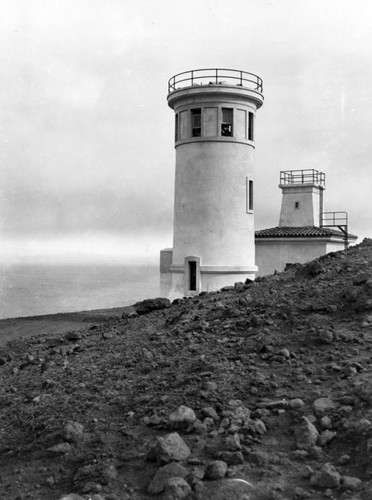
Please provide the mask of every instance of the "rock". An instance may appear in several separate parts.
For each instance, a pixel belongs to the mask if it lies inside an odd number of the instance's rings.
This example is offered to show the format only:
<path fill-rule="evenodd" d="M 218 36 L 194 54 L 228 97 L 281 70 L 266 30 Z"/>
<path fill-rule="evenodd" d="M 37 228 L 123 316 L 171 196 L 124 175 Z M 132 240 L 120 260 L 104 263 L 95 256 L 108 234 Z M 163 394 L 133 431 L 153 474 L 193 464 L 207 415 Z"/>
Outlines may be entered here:
<path fill-rule="evenodd" d="M 190 449 L 178 433 L 174 432 L 163 437 L 158 437 L 154 449 L 154 454 L 158 463 L 161 464 L 165 464 L 174 461 L 180 461 L 187 460 L 191 453 Z"/>
<path fill-rule="evenodd" d="M 313 446 L 307 450 L 308 452 L 309 457 L 314 460 L 321 460 L 323 456 L 323 451 L 321 447 L 319 446 Z"/>
<path fill-rule="evenodd" d="M 265 408 L 271 410 L 287 408 L 289 404 L 288 401 L 284 400 L 277 400 L 263 401 L 256 404 L 257 408 Z"/>
<path fill-rule="evenodd" d="M 196 500 L 252 500 L 253 487 L 249 482 L 242 479 L 222 479 L 214 481 L 198 483 L 195 487 L 195 496 Z"/>
<path fill-rule="evenodd" d="M 306 264 L 300 268 L 297 272 L 298 274 L 312 278 L 317 276 L 322 273 L 323 273 L 324 270 L 322 266 L 318 260 L 314 260 Z"/>
<path fill-rule="evenodd" d="M 55 484 L 55 480 L 53 476 L 49 476 L 45 481 L 45 484 L 50 487 L 53 487 Z"/>
<path fill-rule="evenodd" d="M 212 381 L 206 381 L 203 385 L 204 389 L 207 391 L 216 392 L 218 388 L 218 384 L 216 382 Z"/>
<path fill-rule="evenodd" d="M 94 481 L 87 481 L 83 486 L 81 490 L 82 493 L 87 494 L 97 493 L 102 491 L 103 490 L 103 486 L 101 484 Z M 92 498 L 91 496 L 88 498 Z"/>
<path fill-rule="evenodd" d="M 299 500 L 304 500 L 310 498 L 310 493 L 303 489 L 304 488 L 296 487 L 294 491 L 295 495 L 295 498 Z"/>
<path fill-rule="evenodd" d="M 325 416 L 323 417 L 322 417 L 320 422 L 322 427 L 325 429 L 329 428 L 331 426 L 332 422 L 329 416 Z"/>
<path fill-rule="evenodd" d="M 276 353 L 276 354 L 280 356 L 282 356 L 288 359 L 289 359 L 291 355 L 290 356 L 290 351 L 288 349 L 284 348 L 280 350 Z"/>
<path fill-rule="evenodd" d="M 218 457 L 229 465 L 236 465 L 243 464 L 244 462 L 244 458 L 242 452 L 238 451 L 232 452 L 234 451 L 223 451 L 218 453 Z"/>
<path fill-rule="evenodd" d="M 251 305 L 252 301 L 253 301 L 252 297 L 248 294 L 246 294 L 239 297 L 238 304 L 242 306 L 247 306 Z"/>
<path fill-rule="evenodd" d="M 111 331 L 106 331 L 108 332 L 103 332 L 102 335 L 102 339 L 106 340 L 111 339 L 114 337 L 114 333 Z"/>
<path fill-rule="evenodd" d="M 122 314 L 122 318 L 124 319 L 128 319 L 133 318 L 138 316 L 138 314 L 134 306 L 127 306 L 123 308 Z"/>
<path fill-rule="evenodd" d="M 332 464 L 326 463 L 321 469 L 313 474 L 310 480 L 310 484 L 315 487 L 322 488 L 338 488 L 340 485 L 341 477 Z"/>
<path fill-rule="evenodd" d="M 226 462 L 220 460 L 216 460 L 207 465 L 205 472 L 205 476 L 206 478 L 211 480 L 215 480 L 223 478 L 226 474 L 227 470 L 227 466 Z"/>
<path fill-rule="evenodd" d="M 162 309 L 169 308 L 171 305 L 170 301 L 166 298 L 157 297 L 159 298 L 147 299 L 143 301 L 138 302 L 133 305 L 133 307 L 138 315 L 146 314 L 156 310 L 160 310 Z"/>
<path fill-rule="evenodd" d="M 359 398 L 366 402 L 371 403 L 372 403 L 372 382 L 364 381 L 363 382 L 356 385 L 355 387 L 355 391 Z"/>
<path fill-rule="evenodd" d="M 339 458 L 337 463 L 341 465 L 345 465 L 349 463 L 351 458 L 350 455 L 346 454 L 344 454 Z"/>
<path fill-rule="evenodd" d="M 79 495 L 75 494 L 69 494 L 66 496 L 60 497 L 59 500 L 85 500 L 84 498 Z"/>
<path fill-rule="evenodd" d="M 82 441 L 84 437 L 84 433 L 83 432 L 84 428 L 83 425 L 78 422 L 70 421 L 68 421 L 65 426 L 64 429 L 64 437 L 66 441 L 73 442 L 77 443 Z"/>
<path fill-rule="evenodd" d="M 181 405 L 176 411 L 169 415 L 169 423 L 172 429 L 179 429 L 187 427 L 191 424 L 196 421 L 196 416 L 193 410 L 186 406 Z"/>
<path fill-rule="evenodd" d="M 354 286 L 359 286 L 365 284 L 368 280 L 372 278 L 372 277 L 369 273 L 363 272 L 361 273 L 360 273 L 354 278 L 353 283 Z"/>
<path fill-rule="evenodd" d="M 81 339 L 81 334 L 77 331 L 70 331 L 65 334 L 65 336 L 66 340 L 71 341 L 76 341 L 80 339 Z"/>
<path fill-rule="evenodd" d="M 336 404 L 329 398 L 323 397 L 315 400 L 313 404 L 314 411 L 317 418 L 320 418 L 327 414 L 331 412 L 336 408 Z"/>
<path fill-rule="evenodd" d="M 163 500 L 182 500 L 187 498 L 191 492 L 191 487 L 183 478 L 179 477 L 173 477 L 168 480 L 163 497 Z"/>
<path fill-rule="evenodd" d="M 296 439 L 297 447 L 299 449 L 305 449 L 310 447 L 316 444 L 319 434 L 315 427 L 306 417 L 302 417 L 300 424 L 296 426 L 294 430 Z"/>
<path fill-rule="evenodd" d="M 318 441 L 319 445 L 322 446 L 326 445 L 329 442 L 336 436 L 336 432 L 333 432 L 329 430 L 324 430 L 320 435 Z"/>
<path fill-rule="evenodd" d="M 256 464 L 262 466 L 268 465 L 269 461 L 269 456 L 266 452 L 259 450 L 253 452 L 248 455 L 247 460 L 248 462 Z"/>
<path fill-rule="evenodd" d="M 266 427 L 263 421 L 259 419 L 256 420 L 251 420 L 249 421 L 247 426 L 247 422 L 245 423 L 244 428 L 245 429 L 247 428 L 254 431 L 252 432 L 259 435 L 264 435 L 267 431 Z"/>
<path fill-rule="evenodd" d="M 290 408 L 295 409 L 301 408 L 306 405 L 305 404 L 302 399 L 297 398 L 289 401 L 289 403 L 288 403 Z"/>
<path fill-rule="evenodd" d="M 226 450 L 231 451 L 237 451 L 241 450 L 241 446 L 239 434 L 235 433 L 226 438 L 225 442 L 225 446 Z"/>
<path fill-rule="evenodd" d="M 106 482 L 109 483 L 116 480 L 118 476 L 118 471 L 114 465 L 113 464 L 109 464 L 103 469 L 102 474 L 103 477 Z"/>
<path fill-rule="evenodd" d="M 55 445 L 49 448 L 48 447 L 48 452 L 49 452 L 54 455 L 60 455 L 71 452 L 72 450 L 72 448 L 70 444 L 66 442 L 64 442 Z"/>
<path fill-rule="evenodd" d="M 209 417 L 216 421 L 220 420 L 220 419 L 216 411 L 213 407 L 205 407 L 201 409 L 201 412 L 204 417 Z"/>
<path fill-rule="evenodd" d="M 224 416 L 229 418 L 231 424 L 233 425 L 240 426 L 244 425 L 245 421 L 251 417 L 251 411 L 247 408 L 246 408 L 240 400 L 230 400 L 228 404 L 230 408 L 225 412 Z"/>
<path fill-rule="evenodd" d="M 354 491 L 360 489 L 362 482 L 359 478 L 348 476 L 342 476 L 342 487 L 345 489 Z"/>
<path fill-rule="evenodd" d="M 159 468 L 147 488 L 148 493 L 152 495 L 156 495 L 164 491 L 167 483 L 168 479 L 172 477 L 176 477 L 185 478 L 188 474 L 188 470 L 179 463 L 174 462 L 168 464 L 163 467 Z"/>
<path fill-rule="evenodd" d="M 320 330 L 318 333 L 319 340 L 324 344 L 331 344 L 333 341 L 334 340 L 334 336 L 332 332 L 328 330 Z"/>

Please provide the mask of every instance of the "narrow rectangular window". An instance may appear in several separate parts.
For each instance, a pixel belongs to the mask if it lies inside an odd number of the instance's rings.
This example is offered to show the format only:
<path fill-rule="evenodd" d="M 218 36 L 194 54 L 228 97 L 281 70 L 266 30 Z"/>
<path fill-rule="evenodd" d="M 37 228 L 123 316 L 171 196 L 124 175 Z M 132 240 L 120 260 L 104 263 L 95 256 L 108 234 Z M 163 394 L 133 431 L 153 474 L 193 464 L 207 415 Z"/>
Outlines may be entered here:
<path fill-rule="evenodd" d="M 200 137 L 201 135 L 201 108 L 191 109 L 191 121 L 192 133 L 192 137 Z"/>
<path fill-rule="evenodd" d="M 188 262 L 189 268 L 189 290 L 192 291 L 196 291 L 196 277 L 197 265 L 196 261 L 190 261 Z"/>
<path fill-rule="evenodd" d="M 249 116 L 248 133 L 248 140 L 253 141 L 254 139 L 254 114 L 251 112 L 249 112 Z"/>
<path fill-rule="evenodd" d="M 222 112 L 221 131 L 221 136 L 232 136 L 233 134 L 233 110 L 230 108 L 222 108 Z"/>
<path fill-rule="evenodd" d="M 253 181 L 251 180 L 249 180 L 249 210 L 252 211 L 254 211 L 253 210 L 254 202 L 253 204 L 254 199 L 253 186 Z"/>
<path fill-rule="evenodd" d="M 253 211 L 254 205 L 254 198 L 253 185 L 253 181 L 248 179 L 248 177 L 246 177 L 246 212 L 249 213 Z"/>
<path fill-rule="evenodd" d="M 175 118 L 175 141 L 177 142 L 179 138 L 179 117 L 178 113 L 176 113 Z"/>

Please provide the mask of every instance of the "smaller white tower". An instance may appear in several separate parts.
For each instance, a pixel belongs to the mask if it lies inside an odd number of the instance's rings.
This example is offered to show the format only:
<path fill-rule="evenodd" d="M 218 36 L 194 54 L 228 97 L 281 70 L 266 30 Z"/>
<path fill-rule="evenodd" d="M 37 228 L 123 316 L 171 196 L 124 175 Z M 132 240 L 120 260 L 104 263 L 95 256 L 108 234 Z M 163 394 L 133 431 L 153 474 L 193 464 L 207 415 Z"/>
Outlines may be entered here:
<path fill-rule="evenodd" d="M 282 171 L 280 177 L 280 182 L 279 186 L 282 190 L 282 202 L 279 223 L 279 227 L 303 227 L 308 226 L 312 227 L 321 225 L 321 215 L 323 211 L 323 192 L 325 188 L 325 174 L 313 169 L 304 170 Z"/>
<path fill-rule="evenodd" d="M 272 228 L 255 231 L 256 259 L 260 276 L 271 274 L 275 271 L 283 271 L 287 264 L 300 263 L 305 263 L 322 255 L 346 248 L 349 242 L 355 242 L 357 237 L 348 233 L 348 220 L 346 212 L 323 212 L 323 193 L 325 189 L 325 174 L 313 169 L 306 170 L 280 171 L 280 186 L 283 195 L 279 222 L 279 226 Z"/>

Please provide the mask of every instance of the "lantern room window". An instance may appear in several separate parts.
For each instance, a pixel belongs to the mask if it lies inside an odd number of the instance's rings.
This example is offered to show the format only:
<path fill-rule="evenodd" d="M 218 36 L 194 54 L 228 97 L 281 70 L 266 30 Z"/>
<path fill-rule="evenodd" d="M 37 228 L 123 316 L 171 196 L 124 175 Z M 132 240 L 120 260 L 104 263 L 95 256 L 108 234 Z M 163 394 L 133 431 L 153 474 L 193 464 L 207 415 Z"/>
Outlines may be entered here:
<path fill-rule="evenodd" d="M 221 131 L 221 136 L 232 136 L 233 134 L 233 110 L 229 108 L 222 108 L 222 112 Z"/>
<path fill-rule="evenodd" d="M 201 135 L 201 108 L 197 108 L 195 109 L 191 109 L 191 121 L 192 133 L 192 137 L 200 137 Z"/>

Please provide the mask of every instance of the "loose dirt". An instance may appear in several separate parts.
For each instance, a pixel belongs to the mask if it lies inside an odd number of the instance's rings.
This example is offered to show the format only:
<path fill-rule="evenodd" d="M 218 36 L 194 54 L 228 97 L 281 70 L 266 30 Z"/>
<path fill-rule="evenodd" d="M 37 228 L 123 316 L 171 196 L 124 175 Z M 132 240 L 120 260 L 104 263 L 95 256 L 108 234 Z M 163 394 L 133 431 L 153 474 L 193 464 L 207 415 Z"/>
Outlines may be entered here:
<path fill-rule="evenodd" d="M 10 340 L 0 348 L 0 499 L 58 500 L 73 493 L 79 498 L 98 500 L 180 499 L 209 500 L 272 500 L 333 498 L 343 500 L 372 500 L 372 241 L 367 239 L 363 243 L 346 251 L 329 254 L 308 264 L 293 266 L 285 272 L 190 299 L 177 300 L 171 305 L 161 300 L 154 311 L 137 315 L 127 308 L 110 313 L 84 313 L 68 324 L 43 317 L 0 324 Z"/>

